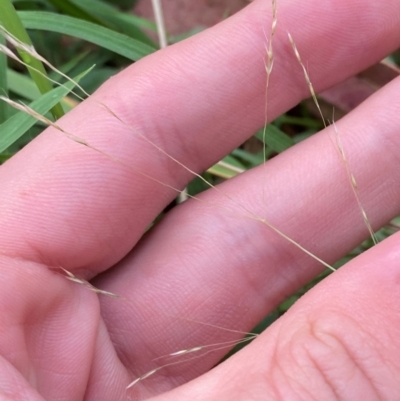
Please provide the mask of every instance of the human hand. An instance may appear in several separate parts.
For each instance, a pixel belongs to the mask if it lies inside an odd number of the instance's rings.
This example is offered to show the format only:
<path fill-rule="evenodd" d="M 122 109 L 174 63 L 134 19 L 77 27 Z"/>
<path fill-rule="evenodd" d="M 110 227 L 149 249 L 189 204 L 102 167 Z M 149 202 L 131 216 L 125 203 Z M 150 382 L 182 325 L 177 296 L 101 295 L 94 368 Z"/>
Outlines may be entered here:
<path fill-rule="evenodd" d="M 123 162 L 118 163 L 74 142 L 50 128 L 0 169 L 2 188 L 1 222 L 0 363 L 0 400 L 111 400 L 142 399 L 176 388 L 159 396 L 157 400 L 263 400 L 332 399 L 397 400 L 400 389 L 399 235 L 395 235 L 324 280 L 247 348 L 210 372 L 184 385 L 216 364 L 225 351 L 211 353 L 191 364 L 172 365 L 126 391 L 130 381 L 157 366 L 151 359 L 206 342 L 222 342 L 234 334 L 186 319 L 247 331 L 282 300 L 321 271 L 322 266 L 257 220 L 243 218 L 241 204 L 256 215 L 266 217 L 274 226 L 324 260 L 332 263 L 361 241 L 367 232 L 328 132 L 322 132 L 268 162 L 266 168 L 255 169 L 223 184 L 220 190 L 236 202 L 211 189 L 202 196 L 202 203 L 191 200 L 176 208 L 138 243 L 149 224 L 177 194 L 144 174 L 176 188 L 183 188 L 193 175 L 134 133 L 140 132 L 190 169 L 201 173 L 263 125 L 264 114 L 265 69 L 263 65 L 264 33 L 271 24 L 268 1 L 257 0 L 242 12 L 198 36 L 142 60 L 107 82 L 95 95 L 58 122 L 63 128 Z M 269 92 L 269 116 L 274 118 L 309 95 L 285 32 L 290 29 L 304 60 L 308 60 L 311 77 L 317 91 L 327 88 L 384 57 L 399 45 L 400 7 L 398 0 L 387 0 L 384 5 L 371 0 L 325 2 L 310 0 L 279 3 L 279 30 L 274 42 L 275 64 Z M 398 168 L 399 96 L 400 80 L 395 80 L 337 124 L 346 152 L 358 181 L 362 201 L 376 229 L 400 212 Z M 100 287 L 122 296 L 123 300 L 101 297 L 55 273 L 58 265 Z M 103 102 L 134 129 L 122 124 L 97 102 Z"/>

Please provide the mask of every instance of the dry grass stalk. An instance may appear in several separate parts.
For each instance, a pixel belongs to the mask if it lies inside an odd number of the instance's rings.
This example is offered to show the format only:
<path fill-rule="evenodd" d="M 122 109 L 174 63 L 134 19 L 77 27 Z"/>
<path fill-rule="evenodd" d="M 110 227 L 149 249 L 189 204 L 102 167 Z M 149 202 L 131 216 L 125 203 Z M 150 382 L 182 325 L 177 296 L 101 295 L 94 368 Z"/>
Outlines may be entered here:
<path fill-rule="evenodd" d="M 144 176 L 158 183 L 179 193 L 182 191 L 153 177 L 137 169 L 132 168 L 129 164 L 125 163 L 117 158 L 89 144 L 86 140 L 66 131 L 56 124 L 27 106 L 13 101 L 3 96 L 0 96 L 0 100 L 5 101 L 13 107 L 30 115 L 61 132 L 76 143 L 83 145 L 99 153 L 131 170 Z M 249 214 L 242 215 L 235 212 L 236 215 L 258 221 L 267 226 L 283 238 L 317 261 L 330 270 L 335 271 L 335 269 L 327 263 L 309 251 L 301 245 L 289 237 L 265 219 L 259 217 L 242 205 L 213 185 L 209 183 L 210 186 L 225 197 L 229 199 L 244 210 Z M 175 161 L 180 165 L 197 176 L 200 176 L 207 184 L 208 181 L 182 164 L 181 162 L 170 156 L 163 150 L 154 144 L 155 147 Z M 188 195 L 190 198 L 233 212 L 230 210 L 220 205 L 209 202 L 206 202 L 196 196 Z M 106 106 L 102 104 L 105 107 L 120 121 L 127 124 L 117 116 Z M 149 141 L 146 137 L 142 137 Z"/>
<path fill-rule="evenodd" d="M 61 128 L 61 127 L 24 104 L 17 103 L 6 97 L 0 95 L 0 99 L 6 102 L 17 109 L 22 111 L 32 116 L 47 125 L 51 126 L 64 134 L 70 139 L 77 143 L 85 146 L 128 168 L 158 183 L 179 193 L 181 193 L 181 191 L 168 184 L 160 181 L 139 170 L 133 168 L 129 165 L 101 150 L 89 144 L 86 140 L 68 132 Z M 162 153 L 166 155 L 174 161 L 196 176 L 200 178 L 212 188 L 245 210 L 248 214 L 241 216 L 261 222 L 279 235 L 330 270 L 335 271 L 335 269 L 327 263 L 309 251 L 301 245 L 289 237 L 265 219 L 259 217 L 242 205 L 203 178 L 203 177 L 190 169 L 173 157 L 169 155 L 157 145 L 150 141 L 147 137 L 142 134 L 138 134 Z M 131 128 L 128 124 L 121 119 L 107 106 L 102 103 L 100 104 L 121 122 Z M 202 201 L 201 199 L 195 196 L 189 195 L 190 198 Z M 226 210 L 230 209 L 214 204 L 215 205 Z"/>
<path fill-rule="evenodd" d="M 169 154 L 137 130 L 133 132 L 138 135 L 157 150 L 176 163 L 194 176 L 200 179 L 211 188 L 244 210 L 248 215 L 247 217 L 259 221 L 267 226 L 279 235 L 319 262 L 334 272 L 335 269 L 307 250 L 298 243 L 290 238 L 266 220 L 256 215 L 243 205 L 239 203 L 233 198 L 223 192 L 217 187 L 212 184 L 201 175 L 197 173 Z M 63 130 L 58 126 L 49 120 L 44 120 L 44 116 L 38 116 L 36 112 L 26 106 L 24 110 L 46 124 L 52 126 L 62 132 L 75 142 L 80 143 L 120 163 L 121 161 L 88 144 L 85 140 Z M 113 116 L 132 131 L 133 127 L 122 119 L 104 103 L 95 101 L 103 107 Z M 34 57 L 36 57 L 37 53 L 32 46 L 28 46 L 11 37 L 16 46 L 20 44 L 24 50 Z M 155 181 L 182 194 L 182 191 L 164 183 L 162 183 L 156 179 L 142 172 L 139 173 L 144 175 Z M 275 15 L 273 18 L 273 33 L 276 29 L 276 1 L 273 0 L 273 8 Z M 79 84 L 66 75 L 60 72 L 64 76 L 71 82 L 75 84 L 88 95 Z M 46 60 L 39 55 L 41 61 L 44 60 L 47 65 L 56 72 L 59 71 Z M 199 199 L 196 197 L 188 195 L 187 196 L 194 199 Z M 7 35 L 7 31 L 5 31 L 4 35 Z M 272 65 L 269 70 L 271 71 Z"/>
<path fill-rule="evenodd" d="M 133 131 L 160 152 L 192 174 L 202 180 L 211 188 L 244 210 L 247 214 L 243 215 L 235 212 L 236 215 L 258 221 L 267 226 L 283 238 L 317 261 L 330 270 L 335 271 L 335 269 L 286 235 L 266 220 L 254 214 L 244 206 L 240 204 L 234 199 L 209 182 L 159 147 L 140 132 Z M 55 123 L 38 113 L 28 106 L 13 101 L 2 96 L 0 99 L 6 102 L 17 109 L 22 111 L 34 117 L 38 120 L 56 129 L 70 139 L 77 143 L 85 146 L 101 154 L 127 168 L 146 177 L 151 180 L 179 193 L 183 192 L 143 172 L 91 145 L 87 141 L 68 132 Z M 212 352 L 222 348 L 230 347 L 236 344 L 254 339 L 258 335 L 253 333 L 245 333 L 234 330 L 226 329 L 217 326 L 209 325 L 217 328 L 229 331 L 248 335 L 249 336 L 239 341 L 236 340 L 223 343 L 200 346 L 190 348 L 174 352 L 168 355 L 172 357 L 195 353 L 213 347 L 213 349 L 206 352 Z M 82 87 L 69 77 L 61 72 L 38 54 L 32 46 L 28 46 L 20 42 L 2 28 L 3 33 L 10 43 L 40 60 L 50 68 L 72 82 L 88 96 Z M 267 60 L 265 66 L 267 77 L 266 89 L 268 90 L 270 76 L 272 71 L 274 60 L 272 41 L 276 31 L 277 21 L 276 0 L 273 0 L 273 17 L 271 35 L 268 46 L 266 48 Z M 78 278 L 66 270 L 61 268 L 67 274 L 66 278 L 74 282 L 84 286 L 96 293 L 116 298 L 122 298 L 117 295 L 109 292 L 98 289 L 85 280 Z M 153 375 L 161 369 L 182 362 L 173 362 L 150 371 L 140 377 L 131 383 L 128 388 L 132 387 L 137 383 Z M 103 107 L 113 116 L 130 129 L 134 128 L 128 124 L 117 115 L 107 106 L 103 102 L 95 101 Z M 232 212 L 232 211 L 220 205 L 204 201 L 196 196 L 188 195 L 191 198 Z M 14 60 L 19 58 L 13 53 L 6 48 L 1 50 Z M 266 105 L 266 119 L 268 109 Z M 22 60 L 18 61 L 24 64 Z"/>
<path fill-rule="evenodd" d="M 31 108 L 23 103 L 19 103 L 14 101 L 9 98 L 4 96 L 0 96 L 0 100 L 4 101 L 14 108 L 23 112 L 33 117 L 37 120 L 44 123 L 45 125 L 50 126 L 61 132 L 65 135 L 70 139 L 80 144 L 93 149 L 97 150 L 90 145 L 82 138 L 76 136 L 68 132 L 63 129 L 57 124 Z"/>
<path fill-rule="evenodd" d="M 191 169 L 174 157 L 169 154 L 163 149 L 153 142 L 143 134 L 136 129 L 135 133 L 157 150 L 164 155 L 187 171 L 192 175 L 198 178 L 202 181 L 212 189 L 217 192 L 222 196 L 229 200 L 238 207 L 242 209 L 251 216 L 257 220 L 260 220 L 259 217 L 252 212 L 246 207 L 238 202 L 233 198 L 229 195 L 225 193 L 218 188 L 207 180 L 200 174 Z M 105 109 L 119 121 L 129 129 L 133 130 L 132 126 L 123 120 L 116 114 L 107 106 L 103 102 L 101 104 Z"/>
<path fill-rule="evenodd" d="M 159 40 L 160 48 L 164 48 L 168 45 L 166 32 L 163 13 L 161 0 L 152 0 L 152 5 L 156 23 L 158 36 Z"/>
<path fill-rule="evenodd" d="M 94 101 L 104 108 L 109 113 L 128 128 L 130 130 L 140 137 L 167 157 L 179 165 L 194 176 L 202 180 L 207 185 L 235 204 L 243 209 L 248 213 L 253 216 L 253 218 L 257 219 L 259 218 L 242 205 L 237 202 L 231 197 L 221 191 L 207 180 L 201 175 L 197 173 L 169 154 L 153 142 L 143 134 L 138 131 L 133 129 L 133 127 L 122 119 L 104 103 L 103 103 L 96 100 Z M 11 37 L 11 43 L 22 49 L 30 55 L 37 58 L 54 71 L 60 74 L 71 82 L 81 90 L 83 91 L 88 98 L 91 98 L 89 94 L 75 81 L 60 71 L 37 53 L 35 49 L 31 46 L 28 46 L 11 36 L 9 36 L 3 28 L 3 33 L 8 41 Z M 36 112 L 31 109 L 28 113 L 48 125 L 50 125 L 65 133 L 59 126 L 57 126 L 49 120 L 45 122 L 43 117 L 38 116 Z M 49 78 L 38 70 L 34 69 L 37 72 L 55 84 L 64 87 L 65 86 Z M 14 54 L 12 53 L 14 59 L 29 68 L 31 68 Z M 185 193 L 186 198 L 191 197 L 185 189 L 181 191 L 174 188 L 173 189 L 179 192 L 179 194 Z M 71 92 L 82 100 L 85 100 L 73 91 Z M 76 137 L 75 141 L 78 142 L 80 138 Z M 67 135 L 74 137 L 71 133 Z M 90 146 L 93 149 L 102 152 Z M 7 103 L 11 103 L 8 99 Z"/>
<path fill-rule="evenodd" d="M 160 48 L 162 49 L 168 46 L 167 33 L 166 35 L 165 23 L 161 0 L 152 0 L 153 13 L 154 13 L 159 41 Z M 189 198 L 187 188 L 184 188 L 180 194 L 179 194 L 177 199 L 179 204 L 185 201 Z"/>
<path fill-rule="evenodd" d="M 376 236 L 372 228 L 372 226 L 369 220 L 366 212 L 362 204 L 359 196 L 359 192 L 357 184 L 355 177 L 351 171 L 349 165 L 348 161 L 345 155 L 343 147 L 340 140 L 339 135 L 336 124 L 333 121 L 333 125 L 335 133 L 336 142 L 336 146 L 339 152 L 347 174 L 348 175 L 350 184 L 354 195 L 363 218 L 365 224 L 368 230 L 374 244 L 375 246 L 378 242 Z M 322 120 L 325 128 L 328 126 L 324 117 L 319 103 L 313 86 L 306 68 L 301 58 L 300 54 L 294 41 L 290 33 L 288 33 L 288 36 L 296 57 L 299 63 L 303 70 L 304 75 L 312 97 L 315 104 L 318 110 Z"/>
<path fill-rule="evenodd" d="M 8 48 L 5 45 L 1 44 L 0 44 L 0 52 L 4 53 L 4 54 L 10 58 L 16 60 L 14 61 L 20 62 L 21 60 Z"/>
<path fill-rule="evenodd" d="M 129 165 L 101 150 L 91 145 L 85 140 L 64 130 L 58 125 L 54 123 L 25 105 L 22 105 L 0 95 L 0 100 L 4 100 L 12 106 L 31 115 L 44 123 L 53 127 L 60 131 L 70 139 L 77 143 L 85 146 L 130 169 L 168 188 L 180 193 L 181 191 L 168 184 L 162 182 L 139 170 L 133 168 Z M 242 205 L 210 183 L 201 176 L 188 168 L 176 159 L 169 155 L 155 144 L 150 141 L 161 153 L 168 155 L 173 160 L 190 172 L 199 177 L 219 193 L 233 202 L 250 214 L 242 215 L 239 216 L 252 219 L 260 222 L 271 229 L 283 238 L 294 245 L 308 255 L 330 270 L 335 271 L 335 269 L 327 263 L 309 251 L 301 245 L 289 237 L 265 219 L 259 217 Z M 125 124 L 127 124 L 106 106 L 102 104 L 105 107 L 120 121 Z M 209 202 L 205 202 L 229 211 L 230 210 L 222 206 Z M 190 198 L 204 202 L 196 196 L 188 195 Z M 144 139 L 148 141 L 147 137 L 143 136 Z"/>
<path fill-rule="evenodd" d="M 114 157 L 91 145 L 85 140 L 62 129 L 59 125 L 54 123 L 50 120 L 41 115 L 31 108 L 23 104 L 17 103 L 1 95 L 0 99 L 5 101 L 13 107 L 30 115 L 41 121 L 47 125 L 51 126 L 59 131 L 75 142 L 85 146 L 130 169 L 162 185 L 175 191 L 180 192 L 179 190 L 148 175 L 139 170 L 134 169 L 129 165 Z M 189 362 L 208 353 L 234 346 L 243 342 L 247 342 L 257 337 L 256 333 L 249 333 L 223 328 L 210 324 L 199 322 L 197 323 L 228 331 L 247 335 L 248 337 L 238 341 L 234 340 L 228 342 L 194 347 L 187 349 L 174 352 L 168 355 L 171 357 L 189 354 L 199 352 L 211 347 L 214 348 L 205 353 L 185 361 L 184 362 Z M 250 218 L 261 222 L 266 225 L 277 233 L 282 237 L 331 270 L 335 271 L 335 269 L 290 238 L 283 233 L 267 221 L 256 216 L 241 215 L 241 217 Z M 114 298 L 123 298 L 115 294 L 96 288 L 87 281 L 77 277 L 65 269 L 61 268 L 67 275 L 66 278 L 74 282 L 84 286 L 90 290 L 100 295 L 105 295 Z M 141 376 L 128 385 L 127 389 L 148 378 L 160 370 L 165 368 L 182 362 L 181 361 L 169 363 L 152 370 Z M 189 195 L 190 197 L 199 201 L 204 202 L 202 199 Z M 186 320 L 195 322 L 191 319 L 183 319 Z M 221 207 L 220 205 L 214 204 L 214 206 Z"/>
<path fill-rule="evenodd" d="M 335 269 L 286 235 L 264 218 L 260 218 L 243 205 L 239 203 L 233 198 L 225 193 L 205 179 L 204 177 L 187 167 L 181 162 L 169 154 L 141 133 L 136 130 L 129 124 L 123 120 L 105 104 L 98 101 L 94 101 L 106 109 L 109 113 L 152 146 L 167 157 L 179 165 L 194 176 L 199 178 L 211 188 L 226 198 L 245 211 L 247 215 L 240 215 L 240 216 L 252 219 L 260 222 L 267 226 L 283 238 L 304 252 L 330 270 L 335 271 Z M 183 192 L 139 170 L 133 168 L 129 165 L 93 146 L 83 139 L 65 131 L 61 127 L 42 116 L 27 106 L 16 103 L 7 98 L 2 97 L 3 100 L 8 102 L 12 106 L 29 114 L 48 125 L 55 128 L 74 141 L 89 148 L 126 167 L 158 183 L 179 193 Z M 65 74 L 60 71 L 41 56 L 36 51 L 33 47 L 20 42 L 1 26 L 0 31 L 16 46 L 20 46 L 25 51 L 29 53 L 32 57 L 36 57 L 47 65 L 53 70 L 61 75 L 76 85 L 88 96 L 90 96 L 81 86 Z M 275 15 L 274 20 L 276 21 L 276 0 L 273 0 L 273 8 Z M 190 198 L 205 202 L 196 196 L 188 195 Z M 231 211 L 223 206 L 206 202 L 223 209 Z M 276 22 L 273 23 L 273 32 L 276 28 Z M 314 90 L 311 92 L 315 95 Z M 54 82 L 62 86 L 64 85 Z"/>

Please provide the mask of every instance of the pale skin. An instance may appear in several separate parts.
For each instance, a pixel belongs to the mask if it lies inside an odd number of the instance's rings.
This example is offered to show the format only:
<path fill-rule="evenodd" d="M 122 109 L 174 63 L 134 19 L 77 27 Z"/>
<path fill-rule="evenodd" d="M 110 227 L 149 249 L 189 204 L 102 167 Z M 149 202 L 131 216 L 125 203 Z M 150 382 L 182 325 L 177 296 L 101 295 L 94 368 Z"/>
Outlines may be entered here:
<path fill-rule="evenodd" d="M 183 319 L 187 318 L 247 332 L 282 300 L 321 271 L 321 265 L 257 221 L 239 216 L 247 213 L 235 204 L 233 213 L 226 210 L 232 204 L 220 194 L 209 190 L 203 198 L 207 203 L 190 201 L 177 208 L 138 243 L 147 227 L 177 193 L 131 170 L 137 169 L 180 189 L 191 179 L 190 174 L 140 138 L 94 101 L 88 100 L 59 122 L 62 127 L 131 166 L 131 169 L 71 140 L 51 128 L 0 168 L 2 191 L 0 214 L 0 287 L 0 400 L 131 400 L 155 397 L 158 401 L 201 400 L 395 400 L 400 392 L 400 235 L 389 238 L 318 285 L 244 351 L 207 373 L 227 350 L 212 353 L 191 363 L 165 369 L 127 391 L 128 383 L 160 364 L 154 358 L 189 347 L 232 339 L 234 334 Z M 201 172 L 247 138 L 263 123 L 265 106 L 264 32 L 271 26 L 269 2 L 256 0 L 241 13 L 200 35 L 140 61 L 106 83 L 94 96 L 118 115 L 191 169 Z M 269 219 L 276 227 L 327 262 L 334 262 L 368 235 L 338 153 L 330 138 L 331 130 L 319 134 L 268 163 L 266 181 L 261 167 L 224 184 L 221 189 L 258 215 Z M 292 0 L 278 3 L 278 29 L 274 42 L 275 63 L 270 83 L 269 104 L 270 120 L 309 95 L 304 79 L 286 36 L 289 29 L 307 65 L 315 88 L 318 92 L 375 63 L 399 46 L 400 4 L 397 0 L 386 0 L 384 5 L 372 0 L 323 2 Z M 399 214 L 400 82 L 397 78 L 337 124 L 343 145 L 360 189 L 360 197 L 375 229 Z M 125 297 L 120 300 L 98 295 L 59 274 L 58 265 L 101 288 Z M 264 202 L 260 185 L 267 181 Z"/>

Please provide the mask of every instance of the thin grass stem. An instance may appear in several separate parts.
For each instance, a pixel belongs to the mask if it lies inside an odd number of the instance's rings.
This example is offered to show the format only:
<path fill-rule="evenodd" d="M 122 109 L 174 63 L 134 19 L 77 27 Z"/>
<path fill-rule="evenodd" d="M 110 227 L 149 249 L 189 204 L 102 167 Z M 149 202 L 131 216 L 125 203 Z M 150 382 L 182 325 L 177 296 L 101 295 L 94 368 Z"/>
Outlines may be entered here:
<path fill-rule="evenodd" d="M 165 26 L 164 17 L 161 0 L 152 0 L 152 5 L 156 23 L 160 47 L 163 48 L 167 47 L 168 44 Z"/>

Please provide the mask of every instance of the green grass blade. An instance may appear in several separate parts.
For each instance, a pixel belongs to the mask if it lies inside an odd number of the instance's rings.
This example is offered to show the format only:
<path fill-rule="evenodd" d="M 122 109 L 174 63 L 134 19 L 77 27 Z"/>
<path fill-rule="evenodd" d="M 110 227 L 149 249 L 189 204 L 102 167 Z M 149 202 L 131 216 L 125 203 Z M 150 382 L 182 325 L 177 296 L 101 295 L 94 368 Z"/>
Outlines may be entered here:
<path fill-rule="evenodd" d="M 232 155 L 250 164 L 250 167 L 254 167 L 263 164 L 264 160 L 263 153 L 261 152 L 257 153 L 259 154 L 254 154 L 245 150 L 239 148 L 232 151 Z M 271 156 L 270 152 L 268 152 L 268 148 L 266 153 L 267 159 Z"/>
<path fill-rule="evenodd" d="M 221 162 L 216 164 L 208 169 L 207 172 L 211 174 L 225 179 L 229 179 L 234 177 L 245 170 L 244 166 L 236 159 L 230 155 L 226 155 Z"/>
<path fill-rule="evenodd" d="M 0 0 L 0 22 L 4 27 L 8 31 L 22 42 L 31 46 L 31 41 L 23 25 L 20 20 L 14 7 L 10 0 Z M 46 78 L 36 71 L 32 69 L 28 68 L 31 75 L 41 93 L 46 93 L 52 90 L 52 85 Z M 45 69 L 42 63 L 38 60 L 32 57 L 24 51 L 18 51 L 23 61 L 28 65 L 46 75 Z M 55 104 L 52 109 L 52 113 L 55 118 L 60 118 L 64 113 L 61 105 Z"/>
<path fill-rule="evenodd" d="M 275 123 L 279 126 L 283 124 L 287 124 L 300 126 L 308 128 L 322 129 L 324 124 L 320 121 L 313 118 L 307 117 L 296 117 L 285 114 L 275 119 Z"/>
<path fill-rule="evenodd" d="M 7 70 L 7 57 L 2 53 L 0 53 L 0 93 L 3 95 L 8 96 Z M 4 103 L 3 103 L 1 104 L 0 105 L 0 124 L 7 120 L 8 116 L 8 105 Z M 5 44 L 5 39 L 4 37 L 0 35 L 0 44 L 6 45 Z"/>
<path fill-rule="evenodd" d="M 153 47 L 158 49 L 158 46 L 148 35 L 144 33 L 142 29 L 147 29 L 156 31 L 156 27 L 155 24 L 145 19 L 141 18 L 129 13 L 120 12 L 120 11 L 111 5 L 98 0 L 69 0 L 74 4 L 78 5 L 82 9 L 90 13 L 103 21 L 106 21 L 109 27 L 112 26 L 116 30 Z"/>
<path fill-rule="evenodd" d="M 107 28 L 71 17 L 47 12 L 24 12 L 20 11 L 18 14 L 24 26 L 28 29 L 35 29 L 56 32 L 82 39 L 114 52 L 131 60 L 136 61 L 154 52 L 156 49 L 130 37 L 113 31 Z"/>
<path fill-rule="evenodd" d="M 22 74 L 15 71 L 11 69 L 8 69 L 7 72 L 8 85 L 9 91 L 22 97 L 30 101 L 36 100 L 41 96 L 40 92 L 32 79 L 27 75 Z M 4 104 L 1 101 L 0 104 Z"/>
<path fill-rule="evenodd" d="M 36 122 L 35 118 L 21 111 L 19 112 L 0 125 L 0 152 L 3 152 L 10 146 L 27 132 Z M 43 95 L 29 105 L 32 109 L 41 114 L 45 114 L 74 88 L 75 84 L 71 82 L 67 82 L 63 87 L 58 87 Z M 77 82 L 90 71 L 87 71 L 73 80 Z"/>
<path fill-rule="evenodd" d="M 7 75 L 9 91 L 10 92 L 17 95 L 26 100 L 31 101 L 38 99 L 41 95 L 39 91 L 33 81 L 29 76 L 16 72 L 10 69 L 7 70 Z M 67 112 L 73 108 L 74 102 L 70 99 L 68 97 L 64 97 L 60 102 L 62 106 L 64 111 Z M 94 67 L 90 67 L 85 69 L 86 70 L 92 69 Z M 1 104 L 4 102 L 0 102 L 0 106 Z M 90 76 L 94 73 L 92 72 Z"/>
<path fill-rule="evenodd" d="M 128 13 L 119 11 L 115 6 L 101 0 L 69 0 L 76 4 L 79 4 L 80 7 L 86 10 L 92 10 L 97 16 L 106 17 L 109 15 L 118 16 L 121 21 L 129 22 L 131 24 L 141 29 L 147 29 L 156 32 L 157 28 L 155 23 L 147 19 Z"/>
<path fill-rule="evenodd" d="M 265 144 L 273 150 L 278 153 L 280 153 L 289 148 L 295 144 L 294 140 L 285 133 L 273 125 L 269 124 L 266 129 Z M 263 141 L 263 129 L 254 134 L 256 137 L 262 141 Z"/>
<path fill-rule="evenodd" d="M 31 5 L 38 7 L 38 6 L 42 6 L 42 8 L 46 8 L 48 5 L 48 4 L 47 0 L 28 0 L 29 3 L 31 3 L 30 6 L 33 6 Z M 28 4 L 27 3 L 27 0 L 12 0 L 10 1 L 14 4 L 22 3 L 24 5 Z"/>
<path fill-rule="evenodd" d="M 104 25 L 104 22 L 93 16 L 91 12 L 83 9 L 80 7 L 79 2 L 77 5 L 69 0 L 46 0 L 51 4 L 58 10 L 63 13 L 73 17 L 100 25 Z"/>
<path fill-rule="evenodd" d="M 76 74 L 71 75 L 77 75 L 82 72 L 90 68 L 94 65 L 96 65 L 99 60 L 95 52 L 87 51 L 82 52 L 84 53 L 79 53 L 69 58 L 66 62 L 59 66 L 57 66 L 57 70 L 58 70 L 64 74 L 69 75 L 71 71 L 72 71 L 76 68 L 80 68 L 82 69 Z M 53 80 L 59 81 L 64 79 L 61 74 L 55 71 L 51 71 L 48 75 Z M 88 55 L 94 55 L 93 62 L 90 63 L 84 68 L 81 68 L 84 62 L 87 59 Z"/>

